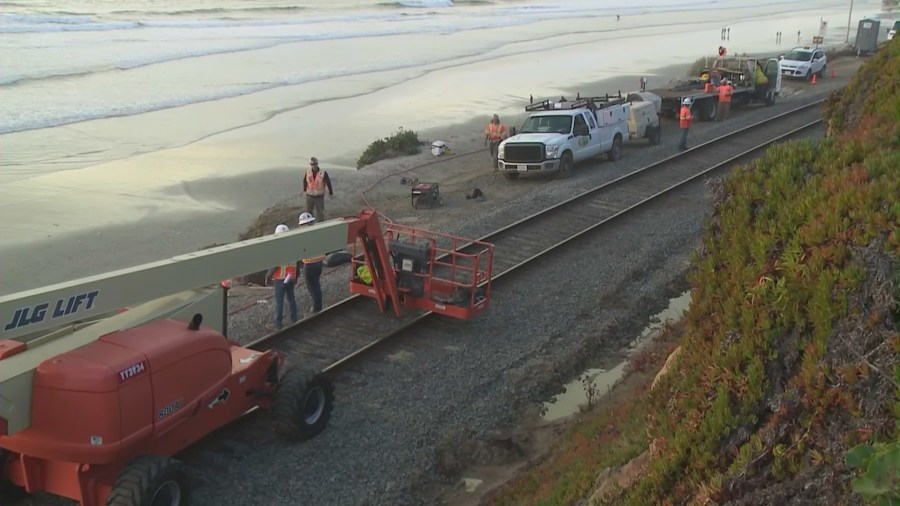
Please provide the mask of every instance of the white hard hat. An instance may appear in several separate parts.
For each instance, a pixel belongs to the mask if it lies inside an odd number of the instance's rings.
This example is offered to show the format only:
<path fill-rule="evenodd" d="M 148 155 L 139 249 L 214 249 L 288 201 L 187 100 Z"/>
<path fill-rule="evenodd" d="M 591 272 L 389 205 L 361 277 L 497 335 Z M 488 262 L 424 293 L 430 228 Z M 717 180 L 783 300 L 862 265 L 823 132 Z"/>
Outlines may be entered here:
<path fill-rule="evenodd" d="M 304 212 L 299 216 L 298 223 L 300 225 L 306 224 L 315 221 L 316 219 L 313 215 L 307 212 Z"/>
<path fill-rule="evenodd" d="M 284 224 L 280 224 L 276 226 L 275 231 L 274 233 L 277 234 L 289 231 L 289 227 Z"/>
<path fill-rule="evenodd" d="M 690 106 L 692 103 L 692 99 L 689 97 L 683 100 L 682 104 L 686 106 Z"/>

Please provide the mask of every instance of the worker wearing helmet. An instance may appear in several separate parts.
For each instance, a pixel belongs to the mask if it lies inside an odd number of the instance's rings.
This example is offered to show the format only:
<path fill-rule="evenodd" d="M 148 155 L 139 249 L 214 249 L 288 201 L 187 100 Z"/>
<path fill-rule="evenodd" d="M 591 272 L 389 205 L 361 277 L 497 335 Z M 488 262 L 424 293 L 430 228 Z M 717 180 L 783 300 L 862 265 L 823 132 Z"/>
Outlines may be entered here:
<path fill-rule="evenodd" d="M 332 183 L 327 172 L 319 169 L 319 160 L 315 157 L 311 157 L 309 161 L 309 168 L 303 180 L 303 191 L 306 195 L 306 212 L 310 214 L 315 214 L 321 222 L 325 219 L 324 212 L 326 189 L 330 197 L 334 197 Z"/>
<path fill-rule="evenodd" d="M 323 271 L 325 255 L 302 259 L 303 273 L 305 278 L 306 286 L 312 301 L 311 313 L 317 313 L 322 310 L 323 302 L 323 297 L 320 279 Z M 317 220 L 311 213 L 305 212 L 299 216 L 298 223 L 301 226 L 308 226 Z"/>
<path fill-rule="evenodd" d="M 296 285 L 297 275 L 297 266 L 295 262 L 290 264 L 280 265 L 269 269 L 266 275 L 266 282 L 267 286 L 274 286 L 275 310 L 274 323 L 266 325 L 266 328 L 273 331 L 278 331 L 282 329 L 283 325 L 283 317 L 284 299 L 286 298 L 288 302 L 292 323 L 296 323 L 298 319 L 296 299 L 294 290 Z M 280 234 L 289 231 L 288 225 L 280 224 L 276 228 L 274 234 Z"/>
<path fill-rule="evenodd" d="M 683 99 L 679 117 L 679 124 L 681 132 L 681 137 L 678 150 L 683 151 L 687 149 L 687 142 L 688 134 L 692 124 L 692 119 L 693 119 L 691 111 L 692 99 L 690 97 Z"/>

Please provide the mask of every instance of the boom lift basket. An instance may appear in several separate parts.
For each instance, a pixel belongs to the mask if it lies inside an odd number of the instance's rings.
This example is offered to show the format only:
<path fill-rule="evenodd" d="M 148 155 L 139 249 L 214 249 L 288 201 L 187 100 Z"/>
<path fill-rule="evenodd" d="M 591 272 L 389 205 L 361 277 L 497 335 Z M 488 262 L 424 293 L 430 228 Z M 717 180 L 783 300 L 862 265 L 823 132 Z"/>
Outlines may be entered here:
<path fill-rule="evenodd" d="M 390 261 L 396 281 L 400 304 L 404 309 L 430 311 L 455 318 L 466 320 L 473 318 L 489 307 L 493 252 L 493 244 L 395 224 L 384 226 L 384 238 L 390 253 Z M 384 277 L 370 271 L 365 257 L 366 252 L 357 240 L 353 247 L 350 292 L 377 299 L 373 278 Z"/>

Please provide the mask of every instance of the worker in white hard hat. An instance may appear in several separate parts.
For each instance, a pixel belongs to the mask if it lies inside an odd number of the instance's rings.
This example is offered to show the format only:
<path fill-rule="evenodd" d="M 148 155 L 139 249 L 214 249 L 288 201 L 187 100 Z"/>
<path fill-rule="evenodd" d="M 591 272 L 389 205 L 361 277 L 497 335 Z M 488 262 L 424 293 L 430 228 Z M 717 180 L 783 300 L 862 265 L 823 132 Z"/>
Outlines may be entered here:
<path fill-rule="evenodd" d="M 273 331 L 278 331 L 282 329 L 283 325 L 283 307 L 284 299 L 287 299 L 292 322 L 296 323 L 298 319 L 295 291 L 297 276 L 297 267 L 296 263 L 281 265 L 269 269 L 266 275 L 266 284 L 274 287 L 275 310 L 274 323 L 266 325 L 266 328 Z M 284 224 L 278 224 L 274 233 L 279 234 L 289 231 L 289 227 Z"/>
<path fill-rule="evenodd" d="M 692 99 L 689 96 L 682 101 L 682 105 L 679 116 L 679 124 L 681 132 L 681 136 L 678 150 L 683 151 L 687 149 L 687 140 L 689 131 L 692 125 L 692 119 L 693 119 L 691 111 Z"/>
<path fill-rule="evenodd" d="M 303 191 L 306 195 L 306 211 L 307 213 L 316 215 L 319 221 L 324 221 L 325 217 L 324 212 L 324 208 L 325 194 L 327 189 L 328 194 L 333 197 L 333 188 L 328 173 L 320 169 L 317 157 L 311 157 L 309 161 L 309 168 L 305 175 L 303 182 Z"/>
<path fill-rule="evenodd" d="M 322 310 L 323 302 L 323 297 L 321 285 L 321 276 L 323 271 L 325 255 L 308 258 L 302 259 L 303 269 L 303 275 L 305 279 L 306 286 L 312 301 L 311 313 L 317 313 Z M 308 226 L 315 222 L 316 218 L 310 212 L 304 212 L 299 216 L 298 223 L 301 226 Z"/>

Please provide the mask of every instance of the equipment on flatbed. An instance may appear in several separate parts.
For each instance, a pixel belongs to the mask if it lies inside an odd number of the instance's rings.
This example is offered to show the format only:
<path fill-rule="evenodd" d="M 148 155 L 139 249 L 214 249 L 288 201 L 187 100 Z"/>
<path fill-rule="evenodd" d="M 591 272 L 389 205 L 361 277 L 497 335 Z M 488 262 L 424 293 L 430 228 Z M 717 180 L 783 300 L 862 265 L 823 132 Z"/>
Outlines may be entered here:
<path fill-rule="evenodd" d="M 764 61 L 750 57 L 730 57 L 722 59 L 711 59 L 700 72 L 699 76 L 671 82 L 666 88 L 650 90 L 662 98 L 662 114 L 668 117 L 677 117 L 683 100 L 691 97 L 699 119 L 706 121 L 714 121 L 718 110 L 718 91 L 706 91 L 705 86 L 715 73 L 723 79 L 727 79 L 733 83 L 734 87 L 731 99 L 732 106 L 738 106 L 761 102 L 768 106 L 773 105 L 780 90 L 781 76 L 777 58 L 769 58 Z"/>
<path fill-rule="evenodd" d="M 456 318 L 470 318 L 488 308 L 493 245 L 476 241 L 471 254 L 447 249 L 447 260 L 415 257 L 416 245 L 398 236 L 399 226 L 383 231 L 374 210 L 363 210 L 355 217 L 330 220 L 288 232 L 212 248 L 145 265 L 0 297 L 0 418 L 0 504 L 10 504 L 10 493 L 47 492 L 79 501 L 83 506 L 174 504 L 187 501 L 189 492 L 183 467 L 171 457 L 213 431 L 256 409 L 270 410 L 277 434 L 290 440 L 307 440 L 325 429 L 333 406 L 333 387 L 328 377 L 311 369 L 287 368 L 280 352 L 248 349 L 225 337 L 227 284 L 218 280 L 310 257 L 337 252 L 352 244 L 362 255 L 355 261 L 346 253 L 344 261 L 367 270 L 366 296 L 376 299 L 381 312 L 426 309 Z M 360 278 L 355 275 L 349 290 L 359 294 Z M 474 258 L 479 264 L 473 271 L 461 268 Z M 455 249 L 462 239 L 442 235 Z M 431 233 L 409 229 L 415 238 Z M 449 275 L 440 270 L 444 264 L 452 266 Z M 448 302 L 447 293 L 458 296 Z"/>
<path fill-rule="evenodd" d="M 439 188 L 439 184 L 435 182 L 431 183 L 416 183 L 411 189 L 411 203 L 414 208 L 427 207 L 431 208 L 443 205 L 443 200 L 440 195 Z"/>

